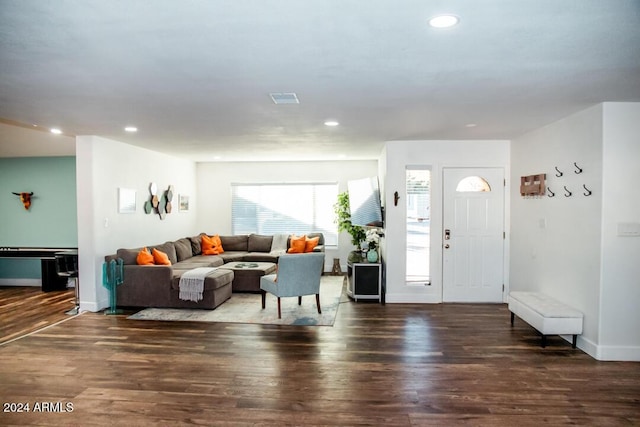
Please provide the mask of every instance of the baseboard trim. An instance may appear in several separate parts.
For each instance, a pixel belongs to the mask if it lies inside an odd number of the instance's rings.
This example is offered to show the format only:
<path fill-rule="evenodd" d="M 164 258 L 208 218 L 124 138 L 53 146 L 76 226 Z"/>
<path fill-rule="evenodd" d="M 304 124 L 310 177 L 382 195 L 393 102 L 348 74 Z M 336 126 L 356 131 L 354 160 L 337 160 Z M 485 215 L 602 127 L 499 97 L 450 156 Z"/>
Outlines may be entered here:
<path fill-rule="evenodd" d="M 42 285 L 41 279 L 27 279 L 21 278 L 23 279 L 7 278 L 0 278 L 0 286 L 14 286 L 19 287 L 26 286 L 41 287 Z"/>
<path fill-rule="evenodd" d="M 83 312 L 87 311 L 94 312 L 99 312 L 105 309 L 105 308 L 109 308 L 109 304 L 108 303 L 102 302 L 97 303 L 92 301 L 91 302 L 87 301 L 82 301 L 81 299 L 80 304 L 80 311 Z"/>
<path fill-rule="evenodd" d="M 420 303 L 437 304 L 442 303 L 441 299 L 439 296 L 431 294 L 425 294 L 409 293 L 405 294 L 399 293 L 395 293 L 391 294 L 387 293 L 385 296 L 385 303 Z"/>
<path fill-rule="evenodd" d="M 597 346 L 596 359 L 602 361 L 627 361 L 636 362 L 640 361 L 640 347 L 636 346 Z"/>

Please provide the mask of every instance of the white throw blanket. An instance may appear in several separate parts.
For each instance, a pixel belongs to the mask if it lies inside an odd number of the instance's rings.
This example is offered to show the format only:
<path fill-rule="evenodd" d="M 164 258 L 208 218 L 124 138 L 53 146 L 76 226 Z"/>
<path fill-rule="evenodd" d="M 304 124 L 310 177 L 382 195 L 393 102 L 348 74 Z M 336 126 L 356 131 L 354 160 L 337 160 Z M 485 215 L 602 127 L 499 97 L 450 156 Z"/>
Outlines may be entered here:
<path fill-rule="evenodd" d="M 198 302 L 203 299 L 204 282 L 206 277 L 212 272 L 218 268 L 215 267 L 199 267 L 188 271 L 182 274 L 179 283 L 179 297 L 181 300 Z"/>
<path fill-rule="evenodd" d="M 270 254 L 278 256 L 286 253 L 287 249 L 287 243 L 289 236 L 288 234 L 275 234 L 273 237 L 271 249 Z"/>

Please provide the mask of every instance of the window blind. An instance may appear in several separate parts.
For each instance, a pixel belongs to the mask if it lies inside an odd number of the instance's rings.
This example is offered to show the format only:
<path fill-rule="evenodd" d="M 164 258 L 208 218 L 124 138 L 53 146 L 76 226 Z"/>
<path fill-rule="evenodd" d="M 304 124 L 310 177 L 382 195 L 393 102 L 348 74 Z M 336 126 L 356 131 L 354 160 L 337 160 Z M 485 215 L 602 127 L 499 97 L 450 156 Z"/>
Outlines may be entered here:
<path fill-rule="evenodd" d="M 233 183 L 231 187 L 232 193 L 232 234 L 249 234 L 253 233 L 267 235 L 282 233 L 302 235 L 314 232 L 321 232 L 324 236 L 326 246 L 336 246 L 338 238 L 337 226 L 334 221 L 335 214 L 333 207 L 337 200 L 338 190 L 338 183 L 288 183 L 266 184 L 245 184 Z"/>

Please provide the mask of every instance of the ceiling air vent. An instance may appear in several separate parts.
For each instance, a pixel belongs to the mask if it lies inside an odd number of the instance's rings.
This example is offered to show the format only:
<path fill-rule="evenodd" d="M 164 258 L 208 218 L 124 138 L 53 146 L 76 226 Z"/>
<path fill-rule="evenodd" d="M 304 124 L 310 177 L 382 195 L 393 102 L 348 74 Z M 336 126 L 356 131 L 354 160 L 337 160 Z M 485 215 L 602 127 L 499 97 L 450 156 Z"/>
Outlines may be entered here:
<path fill-rule="evenodd" d="M 270 93 L 270 96 L 275 104 L 299 104 L 299 101 L 296 94 L 294 93 Z"/>

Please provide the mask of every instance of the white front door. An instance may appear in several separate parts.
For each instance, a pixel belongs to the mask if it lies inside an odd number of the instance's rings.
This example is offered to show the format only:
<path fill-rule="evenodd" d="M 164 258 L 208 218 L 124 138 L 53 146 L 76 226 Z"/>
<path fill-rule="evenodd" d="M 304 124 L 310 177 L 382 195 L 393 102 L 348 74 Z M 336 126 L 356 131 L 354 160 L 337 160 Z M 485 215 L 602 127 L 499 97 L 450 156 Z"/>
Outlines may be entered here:
<path fill-rule="evenodd" d="M 500 168 L 443 168 L 443 302 L 503 302 L 504 226 L 504 170 Z"/>

